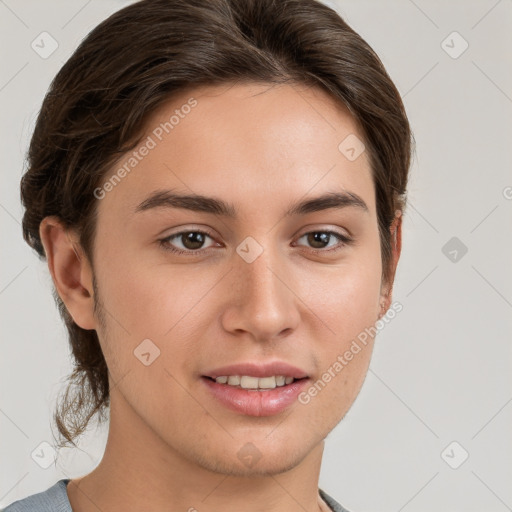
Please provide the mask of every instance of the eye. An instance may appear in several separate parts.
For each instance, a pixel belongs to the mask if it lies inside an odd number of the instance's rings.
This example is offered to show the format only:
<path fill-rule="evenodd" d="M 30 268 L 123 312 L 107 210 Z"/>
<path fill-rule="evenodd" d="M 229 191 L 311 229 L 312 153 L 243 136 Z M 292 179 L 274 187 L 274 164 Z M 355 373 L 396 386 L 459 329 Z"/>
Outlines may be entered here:
<path fill-rule="evenodd" d="M 214 239 L 207 232 L 199 230 L 183 231 L 171 235 L 158 241 L 163 249 L 174 253 L 188 255 L 196 255 L 209 248 L 205 248 L 204 245 L 207 238 Z M 312 231 L 304 234 L 298 240 L 305 238 L 308 244 L 310 244 L 313 252 L 318 253 L 328 253 L 340 250 L 345 246 L 350 244 L 353 240 L 345 235 L 331 230 L 325 230 L 321 231 Z M 333 240 L 336 243 L 332 244 Z"/>
<path fill-rule="evenodd" d="M 304 238 L 306 239 L 307 243 L 311 245 L 313 252 L 323 253 L 340 250 L 344 246 L 350 244 L 353 240 L 345 235 L 331 230 L 325 230 L 323 231 L 313 231 L 306 233 L 299 238 L 299 241 Z M 332 240 L 336 243 L 331 244 Z"/>
<path fill-rule="evenodd" d="M 180 254 L 193 254 L 198 252 L 204 248 L 205 239 L 209 238 L 213 240 L 209 234 L 203 231 L 197 230 L 193 231 L 183 231 L 169 236 L 159 241 L 163 249 Z M 177 247 L 173 244 L 178 244 L 178 247 Z"/>

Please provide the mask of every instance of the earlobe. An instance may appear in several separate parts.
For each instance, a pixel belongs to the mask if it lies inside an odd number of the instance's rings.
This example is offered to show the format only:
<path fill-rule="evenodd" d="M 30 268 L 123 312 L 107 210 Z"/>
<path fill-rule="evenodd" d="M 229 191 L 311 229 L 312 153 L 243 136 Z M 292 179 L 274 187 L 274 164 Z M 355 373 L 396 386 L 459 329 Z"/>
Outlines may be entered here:
<path fill-rule="evenodd" d="M 40 237 L 44 247 L 51 276 L 58 294 L 75 323 L 84 329 L 96 329 L 96 324 L 94 317 L 94 302 L 92 284 L 92 272 L 89 262 L 83 253 L 74 234 L 65 228 L 60 219 L 54 215 L 43 218 L 39 228 Z"/>

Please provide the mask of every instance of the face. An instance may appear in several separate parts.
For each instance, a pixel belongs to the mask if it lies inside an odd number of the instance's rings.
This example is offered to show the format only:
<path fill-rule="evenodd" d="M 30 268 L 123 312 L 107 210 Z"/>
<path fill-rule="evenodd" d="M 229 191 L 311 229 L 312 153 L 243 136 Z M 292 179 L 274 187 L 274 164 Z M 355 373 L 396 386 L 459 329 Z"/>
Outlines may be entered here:
<path fill-rule="evenodd" d="M 344 356 L 358 336 L 377 321 L 383 296 L 381 258 L 374 187 L 366 151 L 354 160 L 352 152 L 337 148 L 347 136 L 363 138 L 349 112 L 319 89 L 285 85 L 239 84 L 198 88 L 172 100 L 152 116 L 139 146 L 119 159 L 98 195 L 98 217 L 93 267 L 104 325 L 96 325 L 110 373 L 112 410 L 121 418 L 137 417 L 173 453 L 201 467 L 233 475 L 280 472 L 298 464 L 343 418 L 358 394 L 368 368 L 373 342 L 371 338 L 349 360 Z M 261 376 L 294 376 L 294 383 L 282 386 L 270 379 L 242 379 L 248 386 L 278 386 L 274 389 L 248 390 L 213 381 L 214 377 Z M 257 457 L 257 464 L 246 464 L 245 454 Z M 178 200 L 175 195 L 205 196 Z M 222 368 L 241 364 L 246 368 Z"/>

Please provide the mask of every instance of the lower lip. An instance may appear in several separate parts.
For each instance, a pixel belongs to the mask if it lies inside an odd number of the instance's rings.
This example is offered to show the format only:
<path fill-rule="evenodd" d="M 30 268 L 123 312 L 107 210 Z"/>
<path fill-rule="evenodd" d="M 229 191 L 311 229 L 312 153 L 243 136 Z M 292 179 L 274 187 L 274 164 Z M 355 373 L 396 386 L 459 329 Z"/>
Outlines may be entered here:
<path fill-rule="evenodd" d="M 243 414 L 251 416 L 269 416 L 277 414 L 284 410 L 297 400 L 297 397 L 307 384 L 309 379 L 305 378 L 284 386 L 262 391 L 256 390 L 248 390 L 236 387 L 218 383 L 206 377 L 201 378 L 215 398 L 219 400 L 224 406 L 230 409 Z"/>

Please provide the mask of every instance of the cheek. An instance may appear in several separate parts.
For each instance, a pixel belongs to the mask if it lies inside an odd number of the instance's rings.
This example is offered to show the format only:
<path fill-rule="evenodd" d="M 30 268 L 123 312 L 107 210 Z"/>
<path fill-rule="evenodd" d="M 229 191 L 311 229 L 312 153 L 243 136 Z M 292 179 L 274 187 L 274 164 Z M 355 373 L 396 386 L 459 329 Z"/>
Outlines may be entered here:
<path fill-rule="evenodd" d="M 338 266 L 319 268 L 317 272 L 306 271 L 297 276 L 298 293 L 305 303 L 317 316 L 323 323 L 335 342 L 341 343 L 353 337 L 377 320 L 380 307 L 379 303 L 381 280 L 381 266 L 374 256 L 366 257 L 362 255 L 349 259 Z"/>
<path fill-rule="evenodd" d="M 220 279 L 218 270 L 185 270 L 181 267 L 162 264 L 150 265 L 135 258 L 130 260 L 126 256 L 122 264 L 103 268 L 101 294 L 108 310 L 107 321 L 109 328 L 107 350 L 112 353 L 113 364 L 120 366 L 118 374 L 122 375 L 130 368 L 140 372 L 145 371 L 134 356 L 134 351 L 142 351 L 142 347 L 147 346 L 158 354 L 155 367 L 163 366 L 173 374 L 179 374 L 181 380 L 192 378 L 189 372 L 198 354 L 198 344 L 211 327 L 212 311 L 220 302 L 217 298 L 223 286 L 216 286 Z"/>
<path fill-rule="evenodd" d="M 174 265 L 166 264 L 164 258 L 155 258 L 155 253 L 148 250 L 143 250 L 133 247 L 128 243 L 123 246 L 110 239 L 103 234 L 101 247 L 102 251 L 98 253 L 98 261 L 102 262 L 97 272 L 100 285 L 100 293 L 116 329 L 121 326 L 135 338 L 161 338 L 179 322 L 190 314 L 198 300 L 207 293 L 218 277 L 204 272 L 196 272 L 186 268 L 191 265 Z"/>
<path fill-rule="evenodd" d="M 341 387 L 341 380 L 346 380 L 345 386 L 359 388 L 360 377 L 364 378 L 369 362 L 373 345 L 372 332 L 371 328 L 375 323 L 378 314 L 379 284 L 370 273 L 360 271 L 331 281 L 331 288 L 337 284 L 336 289 L 332 289 L 318 298 L 323 304 L 323 308 L 318 307 L 322 320 L 330 328 L 331 336 L 327 336 L 323 339 L 319 352 L 321 359 L 321 372 L 330 371 L 330 375 L 336 374 L 342 376 L 335 379 L 336 383 L 333 387 Z M 350 389 L 345 389 L 344 393 L 351 395 Z M 329 380 L 329 375 L 326 375 L 324 380 Z"/>
<path fill-rule="evenodd" d="M 368 251 L 367 256 L 360 252 L 360 258 L 342 266 L 330 269 L 328 274 L 317 273 L 315 280 L 302 275 L 303 292 L 307 299 L 307 304 L 319 319 L 316 335 L 312 335 L 318 360 L 318 377 L 311 387 L 306 390 L 302 403 L 311 405 L 319 416 L 318 425 L 327 422 L 333 427 L 349 409 L 360 390 L 367 372 L 372 353 L 375 322 L 378 318 L 379 309 L 381 265 L 374 255 L 380 256 L 377 246 L 377 252 Z M 318 336 L 321 328 L 324 336 Z"/>

